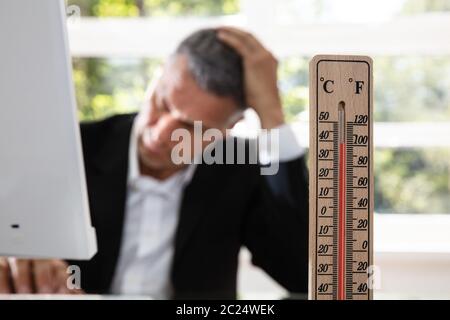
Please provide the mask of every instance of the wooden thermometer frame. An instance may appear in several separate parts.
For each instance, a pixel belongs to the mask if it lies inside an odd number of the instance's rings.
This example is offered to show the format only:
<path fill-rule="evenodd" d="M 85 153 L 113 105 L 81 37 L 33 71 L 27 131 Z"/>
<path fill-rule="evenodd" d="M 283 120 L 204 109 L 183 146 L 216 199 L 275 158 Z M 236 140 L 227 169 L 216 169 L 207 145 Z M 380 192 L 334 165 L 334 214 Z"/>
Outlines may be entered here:
<path fill-rule="evenodd" d="M 310 63 L 310 202 L 309 217 L 310 222 L 309 253 L 309 299 L 365 300 L 372 299 L 373 233 L 373 116 L 373 91 L 372 58 L 364 56 L 332 55 L 319 55 L 314 57 Z"/>

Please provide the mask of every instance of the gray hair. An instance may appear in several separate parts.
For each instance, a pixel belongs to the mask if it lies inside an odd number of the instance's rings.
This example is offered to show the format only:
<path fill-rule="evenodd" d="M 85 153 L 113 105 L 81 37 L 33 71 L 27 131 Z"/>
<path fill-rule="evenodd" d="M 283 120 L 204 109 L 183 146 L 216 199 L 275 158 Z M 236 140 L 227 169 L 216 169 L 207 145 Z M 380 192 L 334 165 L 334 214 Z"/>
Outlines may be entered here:
<path fill-rule="evenodd" d="M 242 58 L 235 50 L 220 40 L 217 36 L 217 30 L 213 29 L 202 29 L 190 35 L 180 43 L 175 52 L 177 54 L 184 54 L 188 59 L 189 69 L 197 84 L 203 89 L 219 96 L 230 97 L 234 100 L 239 108 L 246 109 L 246 104 L 244 91 Z"/>

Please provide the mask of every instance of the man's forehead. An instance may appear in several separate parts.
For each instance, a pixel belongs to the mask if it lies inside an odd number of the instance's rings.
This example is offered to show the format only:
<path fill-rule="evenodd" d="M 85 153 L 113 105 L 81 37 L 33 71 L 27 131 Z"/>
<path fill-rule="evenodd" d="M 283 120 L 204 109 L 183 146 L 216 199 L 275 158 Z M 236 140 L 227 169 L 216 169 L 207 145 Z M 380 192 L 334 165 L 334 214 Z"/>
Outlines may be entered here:
<path fill-rule="evenodd" d="M 188 68 L 188 63 L 186 57 L 182 56 L 178 56 L 178 58 L 171 58 L 166 65 L 158 88 L 162 97 L 168 108 L 182 119 L 190 122 L 197 121 L 202 121 L 204 126 L 220 128 L 227 125 L 229 118 L 237 112 L 237 108 L 232 98 L 218 96 L 200 88 L 192 76 Z"/>

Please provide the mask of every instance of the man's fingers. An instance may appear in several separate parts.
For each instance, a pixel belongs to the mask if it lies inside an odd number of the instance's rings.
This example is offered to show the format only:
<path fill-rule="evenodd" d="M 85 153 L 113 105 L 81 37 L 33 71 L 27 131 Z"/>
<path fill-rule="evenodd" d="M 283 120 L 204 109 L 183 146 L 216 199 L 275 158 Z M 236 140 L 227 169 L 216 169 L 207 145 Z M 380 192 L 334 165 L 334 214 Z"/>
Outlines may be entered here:
<path fill-rule="evenodd" d="M 32 275 L 31 262 L 30 260 L 13 258 L 8 258 L 10 268 L 14 287 L 14 291 L 17 293 L 25 294 L 33 292 L 33 286 Z"/>
<path fill-rule="evenodd" d="M 218 38 L 236 50 L 242 57 L 246 57 L 250 55 L 252 51 L 252 49 L 242 36 L 240 36 L 235 33 L 230 32 L 224 29 L 219 29 L 218 33 L 217 34 Z"/>
<path fill-rule="evenodd" d="M 221 30 L 234 35 L 240 39 L 242 41 L 248 44 L 249 46 L 254 47 L 262 46 L 260 42 L 250 33 L 241 29 L 235 27 L 229 26 L 224 26 L 219 28 L 219 32 Z"/>
<path fill-rule="evenodd" d="M 252 34 L 237 28 L 231 27 L 222 27 L 218 29 L 218 34 L 219 38 L 224 37 L 232 37 L 241 44 L 241 46 L 245 47 L 247 53 L 254 53 L 265 49 L 261 42 L 256 39 Z M 225 39 L 222 40 L 226 41 Z"/>
<path fill-rule="evenodd" d="M 82 293 L 82 290 L 71 290 L 67 286 L 67 263 L 61 260 L 28 260 L 12 258 L 0 258 L 0 293 L 33 293 L 33 292 L 46 294 L 53 293 L 62 293 L 66 294 L 73 293 Z"/>
<path fill-rule="evenodd" d="M 0 294 L 6 294 L 11 293 L 12 289 L 10 285 L 10 270 L 8 262 L 6 258 L 4 258 L 0 257 Z"/>
<path fill-rule="evenodd" d="M 37 293 L 54 293 L 57 286 L 56 280 L 53 274 L 53 268 L 51 262 L 47 260 L 34 260 L 33 262 L 34 274 L 34 278 L 36 290 Z"/>
<path fill-rule="evenodd" d="M 53 273 L 56 281 L 56 285 L 55 292 L 59 294 L 70 294 L 71 290 L 69 289 L 67 281 L 68 277 L 67 268 L 67 264 L 62 261 L 58 260 L 53 262 Z"/>
<path fill-rule="evenodd" d="M 54 273 L 57 283 L 57 287 L 55 288 L 55 292 L 59 294 L 68 294 L 71 292 L 70 291 L 67 285 L 67 275 L 65 267 L 64 269 L 59 267 L 59 268 L 54 269 Z"/>
<path fill-rule="evenodd" d="M 59 294 L 84 294 L 84 291 L 79 288 L 73 288 L 74 283 L 68 283 L 69 276 L 68 269 L 68 264 L 61 260 L 52 260 L 53 268 L 53 273 L 56 280 L 57 286 L 55 292 Z"/>

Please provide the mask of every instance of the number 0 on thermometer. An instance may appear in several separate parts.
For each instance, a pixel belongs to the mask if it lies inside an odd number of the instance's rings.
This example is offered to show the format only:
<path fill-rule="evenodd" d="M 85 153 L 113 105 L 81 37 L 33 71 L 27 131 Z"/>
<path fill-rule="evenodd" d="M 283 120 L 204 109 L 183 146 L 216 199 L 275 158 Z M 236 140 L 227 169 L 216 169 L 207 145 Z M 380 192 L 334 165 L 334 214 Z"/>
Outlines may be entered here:
<path fill-rule="evenodd" d="M 372 291 L 370 281 L 373 262 L 373 161 L 372 124 L 373 98 L 372 61 L 369 57 L 320 55 L 314 57 L 310 64 L 310 256 L 310 264 L 309 295 L 310 299 L 334 299 L 338 300 L 357 299 L 372 299 Z"/>

